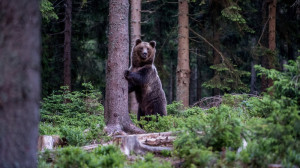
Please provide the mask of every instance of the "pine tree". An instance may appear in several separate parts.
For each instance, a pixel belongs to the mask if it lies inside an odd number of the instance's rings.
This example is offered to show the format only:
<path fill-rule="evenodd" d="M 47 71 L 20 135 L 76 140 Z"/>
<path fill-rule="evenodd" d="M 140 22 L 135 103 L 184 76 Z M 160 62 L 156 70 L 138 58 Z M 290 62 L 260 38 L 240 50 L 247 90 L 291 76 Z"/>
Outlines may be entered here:
<path fill-rule="evenodd" d="M 0 1 L 0 9 L 1 13 L 0 22 L 0 38 L 5 40 L 0 42 L 0 129 L 0 167 L 19 167 L 30 168 L 37 167 L 37 149 L 38 131 L 39 113 L 40 91 L 40 21 L 39 2 L 36 0 L 31 1 L 23 0 L 17 0 L 13 1 Z"/>

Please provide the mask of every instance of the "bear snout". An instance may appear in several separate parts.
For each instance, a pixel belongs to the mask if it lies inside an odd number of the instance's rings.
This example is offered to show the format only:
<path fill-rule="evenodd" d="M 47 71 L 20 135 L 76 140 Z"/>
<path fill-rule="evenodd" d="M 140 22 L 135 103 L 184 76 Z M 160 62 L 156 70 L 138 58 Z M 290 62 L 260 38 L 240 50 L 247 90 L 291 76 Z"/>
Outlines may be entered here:
<path fill-rule="evenodd" d="M 147 54 L 149 54 L 147 52 L 143 52 L 142 54 L 142 58 L 147 58 Z"/>

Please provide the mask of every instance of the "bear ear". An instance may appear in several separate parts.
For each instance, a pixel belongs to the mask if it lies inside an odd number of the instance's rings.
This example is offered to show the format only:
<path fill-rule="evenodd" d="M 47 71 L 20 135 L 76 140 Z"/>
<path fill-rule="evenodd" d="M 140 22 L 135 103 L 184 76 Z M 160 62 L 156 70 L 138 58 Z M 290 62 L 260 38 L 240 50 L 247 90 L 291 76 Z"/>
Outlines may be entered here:
<path fill-rule="evenodd" d="M 135 44 L 136 45 L 140 44 L 142 41 L 141 39 L 136 39 Z"/>
<path fill-rule="evenodd" d="M 150 44 L 154 49 L 156 45 L 156 42 L 154 41 L 150 41 Z"/>

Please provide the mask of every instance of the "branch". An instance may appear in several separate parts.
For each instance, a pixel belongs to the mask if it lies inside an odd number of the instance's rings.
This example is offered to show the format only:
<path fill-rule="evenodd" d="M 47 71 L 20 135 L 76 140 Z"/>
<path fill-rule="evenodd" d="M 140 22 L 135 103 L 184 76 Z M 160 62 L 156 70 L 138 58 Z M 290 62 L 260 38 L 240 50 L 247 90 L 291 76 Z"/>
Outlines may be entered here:
<path fill-rule="evenodd" d="M 194 29 L 189 28 L 190 31 L 199 37 L 209 45 L 221 56 L 222 60 L 223 63 L 225 59 L 225 58 L 221 52 L 215 47 L 214 46 L 213 44 L 212 44 L 205 38 L 193 30 Z"/>
<path fill-rule="evenodd" d="M 263 28 L 262 33 L 258 41 L 258 43 L 261 47 L 262 46 L 260 42 L 260 40 L 261 40 L 266 28 L 266 26 L 270 19 L 270 17 L 269 17 L 265 24 Z"/>

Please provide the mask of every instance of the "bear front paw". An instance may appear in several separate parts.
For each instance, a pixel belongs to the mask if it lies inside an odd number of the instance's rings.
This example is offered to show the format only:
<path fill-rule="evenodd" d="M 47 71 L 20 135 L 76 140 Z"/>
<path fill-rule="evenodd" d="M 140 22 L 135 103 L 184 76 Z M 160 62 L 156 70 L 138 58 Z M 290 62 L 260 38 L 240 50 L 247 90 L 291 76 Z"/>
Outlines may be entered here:
<path fill-rule="evenodd" d="M 124 75 L 127 80 L 130 73 L 130 71 L 129 70 L 125 70 L 125 71 Z"/>

